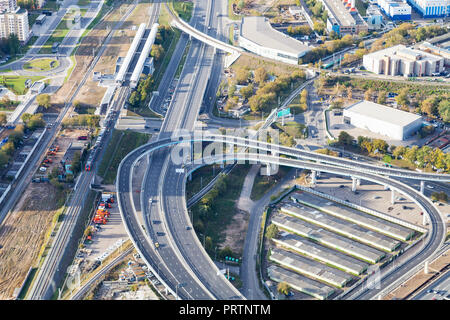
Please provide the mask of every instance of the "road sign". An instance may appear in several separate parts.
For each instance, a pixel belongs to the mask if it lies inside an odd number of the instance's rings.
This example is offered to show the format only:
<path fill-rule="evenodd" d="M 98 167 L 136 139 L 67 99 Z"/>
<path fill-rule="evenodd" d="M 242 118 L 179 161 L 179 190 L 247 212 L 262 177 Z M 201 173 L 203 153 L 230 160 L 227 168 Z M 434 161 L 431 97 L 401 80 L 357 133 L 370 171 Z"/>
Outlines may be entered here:
<path fill-rule="evenodd" d="M 277 117 L 281 117 L 290 115 L 290 108 L 288 108 L 278 111 L 277 116 Z"/>
<path fill-rule="evenodd" d="M 184 173 L 184 169 L 177 168 L 176 171 L 176 173 Z"/>

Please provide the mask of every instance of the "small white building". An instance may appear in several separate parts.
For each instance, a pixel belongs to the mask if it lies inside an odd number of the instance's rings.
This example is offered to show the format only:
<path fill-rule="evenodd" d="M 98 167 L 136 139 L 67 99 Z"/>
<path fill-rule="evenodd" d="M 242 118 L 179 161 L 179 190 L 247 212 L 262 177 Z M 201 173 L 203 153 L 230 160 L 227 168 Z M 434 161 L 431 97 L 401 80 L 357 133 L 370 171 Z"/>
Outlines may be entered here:
<path fill-rule="evenodd" d="M 267 18 L 256 16 L 252 16 L 250 17 L 244 17 L 242 20 L 239 39 L 239 45 L 243 48 L 258 55 L 290 64 L 298 64 L 298 59 L 305 55 L 311 48 L 299 41 L 272 28 Z"/>
<path fill-rule="evenodd" d="M 408 48 L 403 45 L 398 45 L 381 50 L 368 54 L 363 57 L 363 64 L 366 69 L 377 74 L 381 74 L 394 76 L 399 75 L 407 77 L 410 76 L 432 76 L 433 74 L 442 72 L 444 68 L 445 60 L 443 57 L 439 56 L 419 50 Z"/>
<path fill-rule="evenodd" d="M 368 101 L 360 101 L 344 109 L 343 114 L 344 122 L 353 125 L 353 126 L 390 137 L 396 140 L 403 140 L 417 132 L 422 127 L 422 121 L 421 117 L 415 114 L 382 105 Z"/>

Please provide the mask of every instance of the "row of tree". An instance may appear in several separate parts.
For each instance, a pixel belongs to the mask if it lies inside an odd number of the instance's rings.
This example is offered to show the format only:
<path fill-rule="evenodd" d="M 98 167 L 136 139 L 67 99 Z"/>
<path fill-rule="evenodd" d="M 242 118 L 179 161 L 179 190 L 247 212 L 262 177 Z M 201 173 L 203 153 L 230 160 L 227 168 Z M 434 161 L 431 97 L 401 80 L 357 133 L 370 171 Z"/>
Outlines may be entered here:
<path fill-rule="evenodd" d="M 435 170 L 441 170 L 446 172 L 450 172 L 450 154 L 447 154 L 438 148 L 432 148 L 428 146 L 424 146 L 420 148 L 417 146 L 408 147 L 402 146 L 397 146 L 393 145 L 389 146 L 387 142 L 381 139 L 373 139 L 366 137 L 358 136 L 357 141 L 357 145 L 361 151 L 366 152 L 369 154 L 391 155 L 397 159 L 403 159 L 407 161 L 412 165 L 419 168 L 425 168 L 429 167 Z M 354 137 L 344 131 L 341 131 L 338 137 L 337 144 L 345 146 L 349 146 L 353 145 Z"/>
<path fill-rule="evenodd" d="M 319 46 L 314 48 L 306 53 L 300 60 L 300 64 L 314 62 L 341 50 L 354 44 L 356 40 L 350 35 L 346 35 L 340 39 L 330 40 Z"/>
<path fill-rule="evenodd" d="M 8 142 L 3 145 L 0 150 L 0 168 L 1 168 L 8 163 L 13 155 L 15 150 L 20 144 L 22 142 L 25 129 L 24 125 L 17 125 L 15 129 L 10 134 L 8 138 Z"/>
<path fill-rule="evenodd" d="M 83 115 L 78 115 L 71 118 L 66 118 L 68 119 L 63 120 L 62 125 L 64 128 L 68 128 L 83 127 L 95 128 L 99 127 L 100 120 L 100 116 L 96 115 L 82 114 Z"/>

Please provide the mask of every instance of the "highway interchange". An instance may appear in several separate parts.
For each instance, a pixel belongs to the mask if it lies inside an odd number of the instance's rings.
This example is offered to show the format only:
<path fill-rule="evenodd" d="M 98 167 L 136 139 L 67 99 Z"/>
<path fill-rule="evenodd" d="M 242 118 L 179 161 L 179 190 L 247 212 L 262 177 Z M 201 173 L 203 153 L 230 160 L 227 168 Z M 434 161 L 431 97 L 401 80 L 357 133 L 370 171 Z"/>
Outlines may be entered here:
<path fill-rule="evenodd" d="M 204 249 L 192 226 L 186 205 L 185 190 L 187 174 L 183 166 L 172 159 L 174 145 L 180 142 L 175 138 L 181 129 L 183 133 L 192 133 L 201 107 L 210 115 L 210 122 L 233 127 L 238 123 L 234 120 L 220 122 L 212 116 L 210 100 L 215 94 L 222 68 L 222 53 L 200 41 L 192 38 L 188 55 L 158 136 L 149 143 L 133 151 L 121 162 L 116 181 L 119 207 L 127 231 L 133 243 L 152 271 L 168 289 L 178 299 L 215 299 L 224 300 L 245 298 L 219 271 Z M 211 162 L 233 162 L 245 159 L 265 164 L 272 163 L 358 178 L 383 184 L 413 199 L 428 215 L 432 228 L 424 241 L 400 257 L 395 263 L 382 270 L 381 289 L 369 289 L 363 285 L 345 294 L 345 299 L 374 299 L 434 256 L 441 246 L 445 235 L 445 222 L 439 211 L 428 198 L 402 181 L 423 181 L 446 182 L 450 181 L 449 175 L 433 174 L 381 167 L 376 165 L 323 155 L 304 150 L 273 145 L 245 138 L 233 137 L 234 145 L 254 150 L 269 152 L 269 154 L 243 153 L 227 154 L 225 160 L 221 154 L 207 159 Z M 49 299 L 56 290 L 55 276 L 59 271 L 68 244 L 72 239 L 72 234 L 90 184 L 95 172 L 82 172 L 69 202 L 64 221 L 31 290 L 29 299 Z M 223 41 L 226 37 L 220 16 L 227 13 L 227 6 L 222 0 L 196 1 L 190 25 L 197 29 L 200 36 L 202 32 Z M 159 95 L 152 102 L 151 108 L 159 113 L 164 113 L 161 106 L 167 95 L 167 89 L 172 81 L 189 38 L 182 34 L 159 88 Z M 71 107 L 71 103 L 105 49 L 114 31 L 131 12 L 131 7 L 110 33 L 82 81 L 77 87 L 53 126 L 47 129 L 47 135 L 39 150 L 41 154 L 53 140 L 62 119 Z M 129 88 L 122 87 L 112 109 L 116 112 L 108 124 L 113 125 L 129 93 Z M 205 134 L 200 142 L 230 143 L 230 138 L 215 134 Z M 161 4 L 153 3 L 147 26 L 157 21 Z M 2 211 L 0 217 L 4 217 L 17 199 L 17 195 L 11 198 Z M 39 158 L 37 157 L 24 175 L 29 177 Z M 437 284 L 448 288 L 448 277 L 442 277 Z M 145 166 L 145 176 L 134 174 L 140 166 Z M 189 149 L 191 145 L 191 136 L 182 136 Z M 16 186 L 20 189 L 26 185 L 27 179 L 21 179 Z M 56 27 L 60 19 L 62 10 L 52 24 Z M 130 74 L 138 58 L 137 53 L 129 70 Z M 38 43 L 44 44 L 47 37 L 40 37 Z M 108 129 L 105 146 L 111 137 Z M 197 165 L 203 165 L 206 158 L 202 158 Z M 135 186 L 141 186 L 140 192 L 136 194 Z M 188 157 L 186 165 L 194 164 Z M 279 157 L 280 153 L 292 158 Z M 30 54 L 37 54 L 33 49 Z M 289 100 L 281 106 L 289 104 Z"/>

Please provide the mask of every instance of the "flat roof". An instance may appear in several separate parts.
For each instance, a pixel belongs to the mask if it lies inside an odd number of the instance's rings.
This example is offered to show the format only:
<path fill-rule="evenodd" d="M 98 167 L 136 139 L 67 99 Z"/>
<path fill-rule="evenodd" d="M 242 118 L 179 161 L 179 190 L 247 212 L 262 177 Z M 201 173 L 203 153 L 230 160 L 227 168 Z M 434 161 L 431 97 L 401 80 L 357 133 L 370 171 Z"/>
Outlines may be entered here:
<path fill-rule="evenodd" d="M 327 298 L 334 293 L 336 289 L 332 287 L 315 280 L 310 279 L 304 276 L 289 270 L 273 265 L 267 269 L 269 278 L 277 282 L 285 282 L 289 284 L 292 288 L 301 292 L 305 293 L 322 300 Z"/>
<path fill-rule="evenodd" d="M 364 272 L 368 268 L 369 264 L 335 250 L 329 248 L 318 244 L 300 236 L 284 231 L 280 238 L 272 240 L 278 245 L 286 247 L 292 250 L 319 260 L 342 269 L 348 272 L 358 275 Z"/>
<path fill-rule="evenodd" d="M 326 7 L 331 14 L 337 21 L 341 26 L 349 26 L 364 25 L 365 23 L 357 10 L 352 14 L 349 9 L 345 7 L 343 2 L 340 0 L 321 0 L 326 4 L 325 8 Z"/>
<path fill-rule="evenodd" d="M 393 251 L 402 243 L 386 236 L 353 223 L 333 216 L 313 208 L 308 207 L 298 204 L 287 204 L 280 209 L 282 211 L 304 220 L 328 229 L 359 241 L 384 250 Z"/>
<path fill-rule="evenodd" d="M 388 56 L 392 58 L 396 58 L 401 60 L 414 61 L 434 60 L 435 61 L 442 60 L 443 58 L 437 55 L 426 52 L 421 50 L 410 48 L 400 44 L 392 47 L 387 48 L 374 52 L 365 55 L 365 57 L 376 58 L 381 59 Z M 420 56 L 423 58 L 421 60 L 413 59 L 407 56 L 415 57 Z"/>
<path fill-rule="evenodd" d="M 400 126 L 406 126 L 422 117 L 415 114 L 390 107 L 379 104 L 369 101 L 364 100 L 356 103 L 344 109 L 344 113 L 348 112 L 366 116 L 367 117 L 390 123 Z"/>
<path fill-rule="evenodd" d="M 332 215 L 352 222 L 396 238 L 405 241 L 409 239 L 414 233 L 414 231 L 410 229 L 397 224 L 372 215 L 368 213 L 357 210 L 318 196 L 316 196 L 306 192 L 295 193 L 290 197 L 295 201 L 299 202 L 308 206 L 314 207 L 327 213 Z"/>
<path fill-rule="evenodd" d="M 299 56 L 303 55 L 304 52 L 311 49 L 297 40 L 278 31 L 272 28 L 266 17 L 253 16 L 251 17 L 245 17 L 242 19 L 241 30 L 241 36 L 261 46 L 283 51 Z"/>
<path fill-rule="evenodd" d="M 278 212 L 272 218 L 272 223 L 282 228 L 318 242 L 327 246 L 341 251 L 356 257 L 372 263 L 375 263 L 382 259 L 386 254 L 380 250 L 371 247 L 327 230 L 297 218 Z"/>

